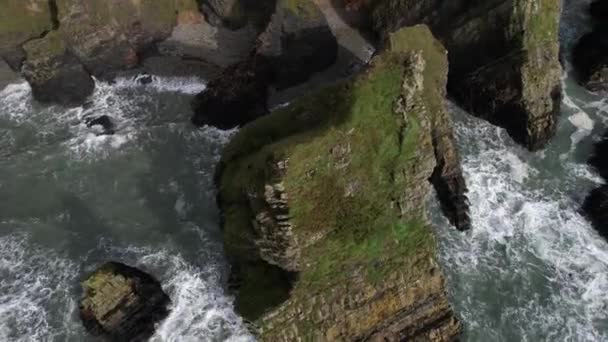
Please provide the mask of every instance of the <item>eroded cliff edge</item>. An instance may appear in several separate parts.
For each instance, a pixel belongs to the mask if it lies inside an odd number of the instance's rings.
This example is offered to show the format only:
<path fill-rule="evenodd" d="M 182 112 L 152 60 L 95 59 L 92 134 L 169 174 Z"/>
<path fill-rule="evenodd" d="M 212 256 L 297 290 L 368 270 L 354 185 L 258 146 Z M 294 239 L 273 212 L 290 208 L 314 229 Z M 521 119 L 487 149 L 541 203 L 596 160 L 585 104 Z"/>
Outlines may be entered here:
<path fill-rule="evenodd" d="M 450 341 L 457 337 L 461 328 L 450 307 L 445 291 L 445 281 L 436 259 L 436 244 L 426 213 L 426 202 L 431 190 L 429 179 L 457 179 L 462 177 L 452 135 L 450 118 L 444 106 L 447 66 L 446 50 L 434 39 L 427 26 L 418 26 L 391 33 L 387 50 L 374 59 L 366 71 L 352 80 L 322 89 L 243 127 L 224 151 L 218 174 L 219 192 L 218 201 L 222 211 L 226 252 L 232 263 L 233 285 L 237 294 L 237 310 L 256 325 L 260 339 L 265 341 L 414 340 Z"/>

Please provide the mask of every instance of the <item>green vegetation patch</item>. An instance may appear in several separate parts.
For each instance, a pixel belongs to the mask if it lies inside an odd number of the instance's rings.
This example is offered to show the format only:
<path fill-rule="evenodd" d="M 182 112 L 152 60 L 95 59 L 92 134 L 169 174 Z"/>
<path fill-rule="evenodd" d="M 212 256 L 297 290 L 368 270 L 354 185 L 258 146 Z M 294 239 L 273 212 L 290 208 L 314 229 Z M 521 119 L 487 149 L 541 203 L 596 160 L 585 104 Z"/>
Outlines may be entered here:
<path fill-rule="evenodd" d="M 220 202 L 225 217 L 224 230 L 226 249 L 241 276 L 249 274 L 251 280 L 244 279 L 237 300 L 238 310 L 253 321 L 268 308 L 270 290 L 251 283 L 269 284 L 254 277 L 242 268 L 261 263 L 254 243 L 255 233 L 251 225 L 253 216 L 245 193 L 263 193 L 264 185 L 282 181 L 289 200 L 290 218 L 297 241 L 302 248 L 301 271 L 289 298 L 306 303 L 306 298 L 338 284 L 344 284 L 354 272 L 364 272 L 370 284 L 374 284 L 396 269 L 415 272 L 412 254 L 434 257 L 435 242 L 425 220 L 422 209 L 400 216 L 396 203 L 411 189 L 417 189 L 421 178 L 415 171 L 422 158 L 433 157 L 420 154 L 417 147 L 431 135 L 421 127 L 428 109 L 440 108 L 447 67 L 444 49 L 439 49 L 427 28 L 415 27 L 406 30 L 404 36 L 394 36 L 391 51 L 375 59 L 368 71 L 351 81 L 322 89 L 244 127 L 225 149 L 221 163 Z M 393 109 L 400 96 L 409 52 L 423 52 L 427 65 L 424 93 L 416 95 L 424 101 L 426 107 L 408 112 L 407 125 Z M 280 161 L 286 163 L 285 171 L 277 172 L 275 165 Z M 258 272 L 272 274 L 268 269 L 262 270 L 258 267 Z M 414 208 L 424 208 L 421 203 Z"/>

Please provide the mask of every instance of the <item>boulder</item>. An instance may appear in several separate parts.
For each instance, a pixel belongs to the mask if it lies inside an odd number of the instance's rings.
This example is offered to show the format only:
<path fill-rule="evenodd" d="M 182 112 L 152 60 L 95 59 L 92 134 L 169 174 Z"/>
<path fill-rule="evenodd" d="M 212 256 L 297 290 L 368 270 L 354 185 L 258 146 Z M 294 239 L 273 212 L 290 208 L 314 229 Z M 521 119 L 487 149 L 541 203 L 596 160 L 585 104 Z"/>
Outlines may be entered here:
<path fill-rule="evenodd" d="M 93 334 L 104 337 L 112 341 L 146 341 L 154 332 L 156 323 L 165 318 L 168 313 L 167 307 L 170 302 L 169 298 L 163 291 L 159 282 L 150 275 L 135 268 L 116 262 L 108 262 L 99 268 L 82 282 L 83 296 L 80 301 L 80 315 L 85 327 Z"/>
<path fill-rule="evenodd" d="M 573 63 L 577 70 L 581 84 L 592 91 L 608 91 L 608 24 L 598 27 L 594 30 L 581 38 L 575 47 L 573 53 Z"/>
<path fill-rule="evenodd" d="M 448 90 L 461 106 L 473 113 L 507 129 L 511 136 L 518 142 L 533 150 L 541 149 L 554 134 L 561 101 L 561 67 L 559 61 L 559 22 L 561 10 L 561 0 L 457 0 L 450 1 L 434 0 L 412 1 L 397 0 L 371 1 L 370 9 L 375 29 L 383 36 L 401 27 L 426 22 L 449 51 L 450 75 Z"/>
<path fill-rule="evenodd" d="M 192 121 L 196 126 L 210 125 L 223 129 L 227 129 L 243 125 L 267 113 L 268 89 L 271 86 L 282 89 L 304 82 L 314 73 L 328 67 L 336 61 L 338 45 L 321 11 L 312 1 L 300 0 L 295 1 L 279 0 L 274 13 L 266 29 L 258 38 L 257 45 L 248 59 L 228 67 L 219 78 L 209 83 L 207 89 L 196 96 L 192 104 L 194 114 Z"/>
<path fill-rule="evenodd" d="M 454 145 L 450 117 L 443 103 L 448 69 L 446 50 L 435 40 L 427 27 L 417 26 L 391 34 L 388 50 L 373 59 L 368 68 L 357 76 L 319 89 L 242 127 L 223 151 L 218 171 L 218 203 L 222 211 L 225 249 L 232 266 L 237 310 L 258 328 L 257 334 L 262 341 L 451 341 L 458 337 L 461 327 L 448 302 L 443 275 L 437 261 L 435 239 L 427 218 L 426 203 L 432 192 L 430 179 L 434 173 L 447 184 L 444 198 L 459 198 L 462 189 L 459 159 Z M 469 219 L 455 215 L 452 219 L 465 228 Z M 449 210 L 446 215 L 454 215 L 458 210 Z"/>
<path fill-rule="evenodd" d="M 22 74 L 30 84 L 34 98 L 41 102 L 48 103 L 56 103 L 64 105 L 77 105 L 83 102 L 93 92 L 95 85 L 93 80 L 80 62 L 69 50 L 57 31 L 53 31 L 44 37 L 27 42 L 23 47 L 26 53 L 27 58 L 21 69 Z"/>

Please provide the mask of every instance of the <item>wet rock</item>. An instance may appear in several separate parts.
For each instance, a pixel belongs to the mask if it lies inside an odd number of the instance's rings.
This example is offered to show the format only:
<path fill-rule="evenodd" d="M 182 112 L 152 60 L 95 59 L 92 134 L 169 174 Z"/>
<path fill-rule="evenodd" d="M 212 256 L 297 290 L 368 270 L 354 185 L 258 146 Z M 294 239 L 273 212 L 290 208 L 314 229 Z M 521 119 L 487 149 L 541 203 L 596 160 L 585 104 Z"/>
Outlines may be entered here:
<path fill-rule="evenodd" d="M 584 212 L 602 237 L 608 239 L 608 185 L 605 185 L 592 191 L 585 201 L 583 207 Z"/>
<path fill-rule="evenodd" d="M 85 121 L 88 128 L 95 128 L 99 129 L 99 135 L 113 135 L 115 132 L 115 125 L 110 117 L 106 115 L 101 116 L 97 117 L 86 118 Z"/>
<path fill-rule="evenodd" d="M 317 5 L 311 1 L 293 1 L 279 0 L 275 11 L 268 26 L 259 38 L 257 53 L 270 59 L 273 76 L 273 86 L 278 89 L 284 89 L 308 80 L 313 73 L 323 70 L 330 66 L 336 61 L 338 50 L 338 43 L 332 32 L 324 15 Z"/>
<path fill-rule="evenodd" d="M 0 90 L 1 90 L 7 85 L 18 80 L 19 76 L 16 72 L 13 71 L 7 63 L 5 63 L 0 57 Z"/>
<path fill-rule="evenodd" d="M 270 86 L 280 89 L 296 85 L 307 80 L 313 73 L 323 70 L 336 61 L 338 47 L 336 39 L 333 35 L 323 14 L 313 2 L 279 0 L 276 5 L 276 9 L 266 29 L 259 37 L 256 48 L 245 61 L 234 64 L 223 71 L 219 78 L 209 83 L 207 90 L 197 95 L 192 104 L 194 114 L 192 121 L 196 126 L 210 125 L 223 129 L 227 129 L 242 125 L 268 113 L 268 90 Z"/>
<path fill-rule="evenodd" d="M 573 62 L 578 71 L 580 83 L 592 91 L 604 91 L 608 90 L 608 23 L 598 27 L 593 31 L 582 37 L 575 47 L 573 53 Z"/>
<path fill-rule="evenodd" d="M 595 145 L 593 154 L 588 163 L 593 166 L 600 174 L 601 177 L 608 180 L 608 130 L 604 135 L 602 139 Z"/>
<path fill-rule="evenodd" d="M 72 54 L 56 31 L 52 31 L 43 38 L 30 41 L 23 46 L 27 59 L 22 66 L 21 73 L 31 85 L 34 98 L 41 102 L 48 103 L 56 103 L 64 105 L 77 105 L 83 102 L 93 91 L 95 86 L 94 81 L 77 58 Z"/>
<path fill-rule="evenodd" d="M 225 70 L 220 77 L 209 83 L 206 90 L 196 96 L 192 104 L 195 114 L 192 118 L 193 124 L 197 126 L 209 125 L 222 129 L 230 129 L 254 120 L 268 112 L 267 105 L 268 88 L 271 78 L 269 60 L 261 56 L 255 56 L 245 61 L 234 65 Z"/>
<path fill-rule="evenodd" d="M 590 6 L 590 12 L 593 17 L 599 22 L 597 23 L 608 23 L 608 1 L 604 0 L 595 0 Z"/>
<path fill-rule="evenodd" d="M 446 50 L 435 40 L 427 27 L 419 26 L 401 30 L 392 37 L 390 50 L 374 58 L 364 72 L 343 82 L 324 87 L 243 127 L 224 149 L 217 175 L 219 205 L 222 211 L 225 249 L 231 263 L 237 310 L 248 320 L 254 321 L 257 336 L 263 341 L 455 341 L 462 327 L 450 307 L 445 291 L 445 281 L 436 260 L 435 239 L 427 221 L 426 204 L 431 192 L 430 178 L 435 171 L 449 183 L 460 172 L 448 114 L 443 102 L 448 68 Z M 465 184 L 458 184 L 445 192 L 458 196 Z"/>
<path fill-rule="evenodd" d="M 108 262 L 99 268 L 82 283 L 83 295 L 80 301 L 80 315 L 84 325 L 92 334 L 104 337 L 111 341 L 146 341 L 154 332 L 156 323 L 165 318 L 168 313 L 167 307 L 170 302 L 169 298 L 163 291 L 159 282 L 150 275 L 135 268 L 116 262 Z"/>

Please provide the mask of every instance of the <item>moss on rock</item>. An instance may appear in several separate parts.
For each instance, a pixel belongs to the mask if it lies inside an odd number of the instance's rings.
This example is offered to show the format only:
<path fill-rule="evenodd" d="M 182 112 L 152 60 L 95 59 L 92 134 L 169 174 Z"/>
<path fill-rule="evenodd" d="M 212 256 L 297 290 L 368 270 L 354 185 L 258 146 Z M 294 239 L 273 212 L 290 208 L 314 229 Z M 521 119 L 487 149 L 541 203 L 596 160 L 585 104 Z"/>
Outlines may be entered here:
<path fill-rule="evenodd" d="M 0 17 L 0 52 L 7 49 L 12 49 L 21 44 L 29 39 L 41 36 L 45 32 L 51 30 L 52 26 L 51 15 L 47 0 L 3 0 L 1 4 Z"/>
<path fill-rule="evenodd" d="M 224 232 L 226 249 L 242 286 L 238 289 L 237 307 L 245 317 L 258 323 L 263 340 L 281 341 L 293 338 L 326 339 L 356 339 L 368 335 L 381 336 L 395 319 L 401 322 L 414 316 L 416 300 L 430 300 L 429 308 L 436 308 L 446 316 L 439 326 L 449 326 L 447 335 L 458 333 L 458 325 L 451 315 L 443 291 L 443 281 L 435 263 L 435 242 L 426 220 L 425 201 L 429 192 L 428 180 L 435 166 L 431 132 L 431 125 L 437 110 L 441 109 L 447 64 L 445 51 L 425 26 L 419 26 L 401 31 L 393 36 L 390 50 L 374 60 L 368 71 L 353 80 L 323 89 L 245 126 L 225 149 L 221 163 L 219 200 L 224 216 Z M 431 279 L 438 285 L 421 291 L 419 298 L 402 301 L 393 297 L 418 281 L 426 282 Z M 417 329 L 409 325 L 400 331 L 408 336 L 425 335 L 418 328 L 425 325 L 422 319 Z M 260 281 L 259 276 L 279 267 L 284 275 L 274 274 L 276 281 Z M 366 312 L 370 315 L 353 326 L 348 317 L 364 316 Z M 408 318 L 400 317 L 408 306 L 414 312 Z M 374 310 L 369 307 L 370 300 L 378 305 Z M 279 280 L 291 278 L 291 285 Z"/>

